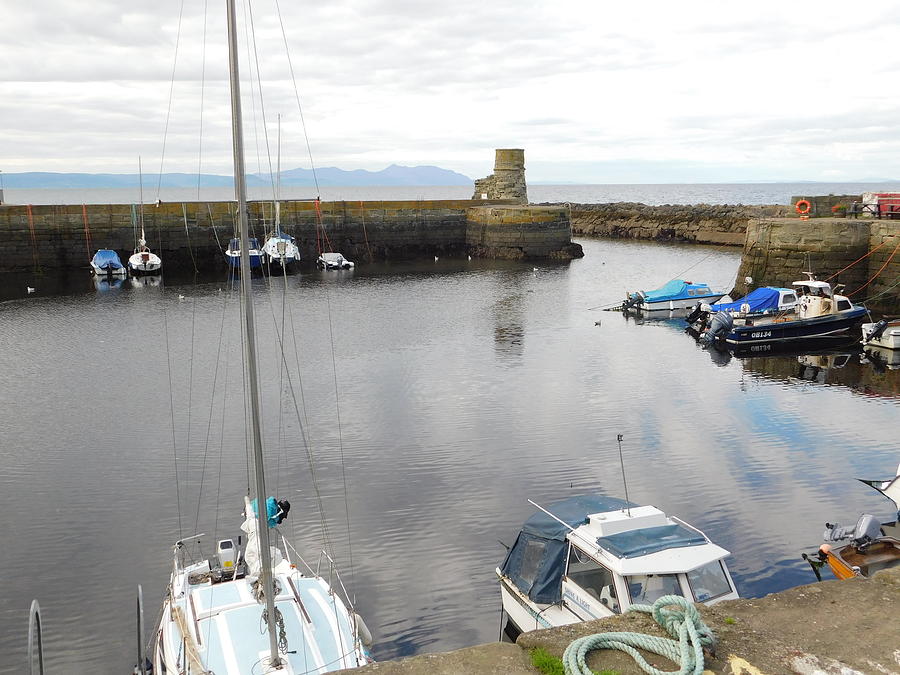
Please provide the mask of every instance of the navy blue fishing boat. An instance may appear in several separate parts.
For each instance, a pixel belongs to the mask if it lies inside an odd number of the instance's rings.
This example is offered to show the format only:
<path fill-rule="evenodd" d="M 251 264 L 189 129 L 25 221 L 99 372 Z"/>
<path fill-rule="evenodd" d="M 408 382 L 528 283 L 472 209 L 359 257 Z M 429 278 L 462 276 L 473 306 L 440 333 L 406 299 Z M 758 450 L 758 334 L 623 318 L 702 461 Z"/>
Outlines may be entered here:
<path fill-rule="evenodd" d="M 749 316 L 738 318 L 726 311 L 719 312 L 711 318 L 708 329 L 701 338 L 706 343 L 723 342 L 731 348 L 745 348 L 753 346 L 800 341 L 847 340 L 863 320 L 867 313 L 866 308 L 854 304 L 845 296 L 834 293 L 828 282 L 818 281 L 808 272 L 810 279 L 795 282 L 791 285 L 798 289 L 798 304 L 795 311 Z"/>

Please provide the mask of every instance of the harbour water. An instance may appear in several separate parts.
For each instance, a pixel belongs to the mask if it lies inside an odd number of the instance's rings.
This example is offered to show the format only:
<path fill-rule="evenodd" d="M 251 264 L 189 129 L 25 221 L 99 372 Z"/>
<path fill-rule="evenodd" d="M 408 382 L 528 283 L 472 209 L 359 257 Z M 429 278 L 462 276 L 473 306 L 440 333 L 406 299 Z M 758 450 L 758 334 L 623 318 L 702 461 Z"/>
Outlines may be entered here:
<path fill-rule="evenodd" d="M 900 372 L 869 364 L 851 347 L 837 354 L 736 358 L 699 348 L 676 321 L 640 321 L 594 308 L 620 300 L 626 289 L 656 287 L 676 275 L 728 287 L 737 271 L 740 251 L 631 241 L 581 240 L 586 257 L 562 265 L 449 259 L 358 266 L 351 274 L 304 271 L 287 279 L 255 280 L 271 493 L 294 504 L 283 530 L 314 563 L 324 542 L 318 503 L 324 504 L 329 539 L 355 602 L 375 636 L 375 658 L 386 659 L 497 640 L 501 607 L 494 571 L 531 508 L 528 497 L 544 504 L 584 491 L 624 495 L 615 435 L 622 433 L 629 497 L 686 519 L 733 553 L 729 563 L 742 596 L 758 596 L 814 580 L 800 554 L 818 546 L 825 521 L 849 523 L 865 510 L 887 520 L 891 503 L 853 479 L 889 477 L 897 466 L 896 430 L 900 403 Z M 168 272 L 162 283 L 98 287 L 81 271 L 60 280 L 4 276 L 0 307 L 0 494 L 5 526 L 0 562 L 8 581 L 0 591 L 0 674 L 24 672 L 28 604 L 37 597 L 43 610 L 47 672 L 122 674 L 135 663 L 135 590 L 143 584 L 147 625 L 153 626 L 169 575 L 172 543 L 180 537 L 204 531 L 209 541 L 239 534 L 240 496 L 247 485 L 237 291 L 223 274 L 193 281 Z M 283 324 L 290 381 L 281 373 L 277 335 Z"/>
<path fill-rule="evenodd" d="M 900 191 L 900 183 L 835 183 L 808 182 L 800 183 L 618 184 L 594 185 L 567 184 L 563 185 L 530 184 L 527 189 L 531 203 L 589 203 L 638 202 L 650 205 L 675 204 L 788 204 L 795 195 L 861 194 L 866 191 Z M 325 201 L 348 201 L 470 199 L 473 193 L 472 185 L 456 186 L 358 186 L 354 187 L 322 186 L 318 194 L 313 187 L 284 186 L 281 190 L 282 199 L 313 199 L 318 195 Z M 14 189 L 6 188 L 4 199 L 7 204 L 54 204 L 137 203 L 140 199 L 139 189 Z M 233 200 L 233 189 L 225 187 L 212 187 L 199 190 L 186 188 L 162 188 L 158 189 L 144 189 L 144 201 L 153 202 L 159 199 L 170 202 Z M 249 198 L 259 200 L 272 199 L 272 189 L 255 187 L 249 189 Z"/>

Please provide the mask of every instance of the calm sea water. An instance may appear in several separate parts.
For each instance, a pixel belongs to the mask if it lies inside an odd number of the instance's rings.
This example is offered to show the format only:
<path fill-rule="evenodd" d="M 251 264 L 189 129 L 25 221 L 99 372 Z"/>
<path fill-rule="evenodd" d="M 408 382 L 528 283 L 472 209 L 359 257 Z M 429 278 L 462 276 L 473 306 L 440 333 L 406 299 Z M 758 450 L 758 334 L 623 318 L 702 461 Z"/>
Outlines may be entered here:
<path fill-rule="evenodd" d="M 874 367 L 854 351 L 743 360 L 705 351 L 683 333 L 679 321 L 644 321 L 590 308 L 619 300 L 625 289 L 655 287 L 689 268 L 692 278 L 728 286 L 737 271 L 739 252 L 641 242 L 585 240 L 585 258 L 554 266 L 460 259 L 361 266 L 351 273 L 304 272 L 286 279 L 254 280 L 270 490 L 294 505 L 284 531 L 313 562 L 327 539 L 343 569 L 343 578 L 376 638 L 379 660 L 497 640 L 501 609 L 494 570 L 531 509 L 527 497 L 545 504 L 585 491 L 624 495 L 615 435 L 623 434 L 629 497 L 681 516 L 732 552 L 730 565 L 742 595 L 757 596 L 814 580 L 799 553 L 816 548 L 825 520 L 849 522 L 864 510 L 889 518 L 890 503 L 853 479 L 889 477 L 897 465 L 896 434 L 900 397 L 900 371 Z M 0 312 L 0 499 L 4 524 L 0 563 L 8 581 L 0 588 L 0 673 L 24 672 L 28 606 L 37 597 L 43 610 L 49 673 L 128 673 L 135 659 L 134 610 L 136 585 L 143 584 L 148 625 L 154 624 L 168 578 L 173 541 L 203 531 L 209 540 L 238 534 L 241 496 L 247 485 L 237 293 L 224 277 L 109 288 L 80 275 L 46 280 L 29 296 L 22 278 L 5 277 Z M 281 371 L 277 334 L 282 333 L 290 380 Z M 324 506 L 327 537 L 321 527 L 319 504 Z"/>
<path fill-rule="evenodd" d="M 860 194 L 866 191 L 900 191 L 900 183 L 746 183 L 742 184 L 623 184 L 601 185 L 529 185 L 528 193 L 531 203 L 554 202 L 593 203 L 638 202 L 650 205 L 673 204 L 788 204 L 795 195 Z M 472 186 L 392 186 L 342 187 L 322 186 L 319 196 L 326 201 L 462 199 L 472 198 Z M 137 203 L 141 199 L 138 189 L 7 189 L 4 198 L 6 203 L 19 204 Z M 177 188 L 145 189 L 143 193 L 144 201 L 151 202 L 159 198 L 165 201 L 213 201 L 234 199 L 231 188 L 204 188 L 199 192 L 195 189 Z M 313 187 L 286 187 L 282 189 L 283 199 L 311 199 L 317 196 Z M 272 199 L 271 190 L 250 187 L 250 199 Z"/>

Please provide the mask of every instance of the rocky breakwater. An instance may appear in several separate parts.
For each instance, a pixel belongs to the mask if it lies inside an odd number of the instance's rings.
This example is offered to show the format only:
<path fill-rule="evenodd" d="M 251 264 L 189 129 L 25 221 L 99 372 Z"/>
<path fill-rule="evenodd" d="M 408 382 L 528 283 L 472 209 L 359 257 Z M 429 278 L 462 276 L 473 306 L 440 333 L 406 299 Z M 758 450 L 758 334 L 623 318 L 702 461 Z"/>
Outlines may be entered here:
<path fill-rule="evenodd" d="M 665 241 L 676 241 L 739 246 L 743 245 L 748 224 L 754 219 L 786 216 L 791 207 L 780 205 L 750 206 L 738 205 L 672 205 L 652 206 L 640 203 L 619 202 L 598 204 L 570 204 L 573 235 L 580 235 Z"/>

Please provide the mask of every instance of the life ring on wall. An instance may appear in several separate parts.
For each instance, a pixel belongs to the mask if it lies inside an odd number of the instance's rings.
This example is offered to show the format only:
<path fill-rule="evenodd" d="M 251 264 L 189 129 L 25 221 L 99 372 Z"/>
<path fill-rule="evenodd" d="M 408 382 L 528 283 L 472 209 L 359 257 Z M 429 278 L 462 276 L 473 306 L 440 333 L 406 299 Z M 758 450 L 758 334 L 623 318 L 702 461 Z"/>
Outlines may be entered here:
<path fill-rule="evenodd" d="M 795 209 L 798 214 L 807 214 L 811 211 L 811 206 L 810 201 L 803 199 L 797 201 L 795 205 Z"/>

